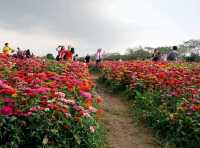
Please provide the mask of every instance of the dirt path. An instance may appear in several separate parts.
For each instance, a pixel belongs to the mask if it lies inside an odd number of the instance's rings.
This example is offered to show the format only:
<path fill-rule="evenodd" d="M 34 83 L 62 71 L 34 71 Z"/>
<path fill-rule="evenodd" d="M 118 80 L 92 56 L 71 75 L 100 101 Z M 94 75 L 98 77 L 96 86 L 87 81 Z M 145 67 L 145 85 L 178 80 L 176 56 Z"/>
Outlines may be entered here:
<path fill-rule="evenodd" d="M 139 127 L 135 125 L 134 124 L 132 119 L 130 116 L 128 108 L 128 104 L 126 104 L 124 100 L 123 102 L 119 97 L 114 95 L 102 86 L 99 84 L 97 84 L 97 95 L 102 96 L 100 97 L 104 98 L 104 102 L 103 109 L 105 110 L 105 114 L 103 120 L 107 133 L 106 137 L 107 139 L 106 143 L 104 147 L 105 148 L 156 148 L 160 147 L 156 144 L 155 139 L 154 139 L 149 131 L 143 127 Z M 93 77 L 96 79 L 99 77 L 95 76 Z"/>

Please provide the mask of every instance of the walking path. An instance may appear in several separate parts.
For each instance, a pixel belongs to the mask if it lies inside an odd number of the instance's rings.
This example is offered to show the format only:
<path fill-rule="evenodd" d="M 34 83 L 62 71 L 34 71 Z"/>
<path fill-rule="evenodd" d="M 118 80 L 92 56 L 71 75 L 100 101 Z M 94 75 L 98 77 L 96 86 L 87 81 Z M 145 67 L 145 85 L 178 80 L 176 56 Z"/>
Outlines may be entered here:
<path fill-rule="evenodd" d="M 106 143 L 104 147 L 105 148 L 156 148 L 160 147 L 156 144 L 156 139 L 152 136 L 150 131 L 147 129 L 143 127 L 139 127 L 138 125 L 134 125 L 134 122 L 129 112 L 128 107 L 129 106 L 126 101 L 122 101 L 122 98 L 112 94 L 109 90 L 105 88 L 101 85 L 97 83 L 97 91 L 96 89 L 97 94 L 103 98 L 104 98 L 104 105 L 102 106 L 105 111 L 104 117 L 103 118 L 103 122 L 105 126 L 106 130 Z M 94 79 L 98 79 L 98 77 L 94 75 Z"/>

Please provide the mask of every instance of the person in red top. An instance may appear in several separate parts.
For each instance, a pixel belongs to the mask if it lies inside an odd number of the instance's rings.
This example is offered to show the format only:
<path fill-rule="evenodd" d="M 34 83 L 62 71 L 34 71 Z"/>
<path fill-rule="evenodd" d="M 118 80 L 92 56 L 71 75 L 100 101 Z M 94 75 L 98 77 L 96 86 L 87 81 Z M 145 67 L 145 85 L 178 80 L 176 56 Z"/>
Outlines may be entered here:
<path fill-rule="evenodd" d="M 72 48 L 66 51 L 66 56 L 67 60 L 72 61 L 74 52 L 74 48 Z"/>

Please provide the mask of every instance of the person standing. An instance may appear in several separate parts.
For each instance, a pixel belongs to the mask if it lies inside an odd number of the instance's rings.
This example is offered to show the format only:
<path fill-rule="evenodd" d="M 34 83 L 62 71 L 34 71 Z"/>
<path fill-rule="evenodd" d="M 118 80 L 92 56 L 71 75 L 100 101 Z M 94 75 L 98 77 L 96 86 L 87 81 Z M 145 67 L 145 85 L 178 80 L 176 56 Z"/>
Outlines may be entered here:
<path fill-rule="evenodd" d="M 162 56 L 158 48 L 154 50 L 154 52 L 153 56 L 152 61 L 160 61 Z"/>
<path fill-rule="evenodd" d="M 96 55 L 96 66 L 100 66 L 99 65 L 101 62 L 103 56 L 102 49 L 101 48 L 97 50 Z"/>
<path fill-rule="evenodd" d="M 22 50 L 18 47 L 17 50 L 17 58 L 23 59 L 24 57 L 24 51 Z"/>
<path fill-rule="evenodd" d="M 88 65 L 90 62 L 90 55 L 88 53 L 85 58 L 85 61 Z"/>
<path fill-rule="evenodd" d="M 78 61 L 78 54 L 77 54 L 73 57 L 73 61 Z"/>
<path fill-rule="evenodd" d="M 15 51 L 11 48 L 10 48 L 8 43 L 5 43 L 5 45 L 3 49 L 3 53 L 8 56 L 13 52 Z"/>
<path fill-rule="evenodd" d="M 29 50 L 28 48 L 25 52 L 25 54 L 26 58 L 30 58 L 31 56 L 30 48 Z"/>
<path fill-rule="evenodd" d="M 74 60 L 73 59 L 73 55 L 75 51 L 73 47 L 72 49 L 70 45 L 70 49 L 68 45 L 68 50 L 66 52 L 66 59 L 70 61 Z"/>
<path fill-rule="evenodd" d="M 177 46 L 173 46 L 173 50 L 168 53 L 167 57 L 167 61 L 177 61 L 178 59 L 178 55 L 179 55 L 177 50 L 178 50 Z"/>
<path fill-rule="evenodd" d="M 58 46 L 57 50 L 58 52 L 58 56 L 57 54 L 56 60 L 59 61 L 64 59 L 66 55 L 66 50 L 64 46 Z M 60 48 L 60 49 L 59 50 L 59 48 Z"/>

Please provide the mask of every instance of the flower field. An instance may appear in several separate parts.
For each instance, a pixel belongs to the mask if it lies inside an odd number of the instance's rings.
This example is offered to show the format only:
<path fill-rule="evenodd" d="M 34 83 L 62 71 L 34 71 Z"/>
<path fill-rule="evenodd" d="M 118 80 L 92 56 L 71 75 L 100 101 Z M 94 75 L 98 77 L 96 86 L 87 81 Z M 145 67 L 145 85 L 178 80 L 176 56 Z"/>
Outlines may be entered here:
<path fill-rule="evenodd" d="M 141 121 L 145 121 L 148 125 L 154 129 L 158 135 L 162 139 L 167 143 L 175 146 L 176 147 L 185 147 L 189 148 L 200 147 L 200 64 L 196 63 L 182 63 L 184 62 L 176 63 L 163 62 L 141 61 L 132 61 L 126 62 L 110 61 L 106 61 L 102 63 L 101 70 L 103 75 L 102 78 L 103 82 L 106 83 L 115 90 L 119 91 L 120 89 L 126 94 L 128 98 L 134 102 L 133 105 L 135 117 L 138 117 Z"/>
<path fill-rule="evenodd" d="M 95 85 L 92 80 L 91 75 L 89 74 L 87 66 L 82 63 L 77 62 L 71 63 L 59 63 L 55 61 L 45 61 L 39 58 L 29 59 L 24 60 L 18 59 L 14 59 L 0 55 L 0 147 L 4 148 L 11 147 L 15 148 L 20 147 L 64 147 L 68 148 L 75 147 L 87 147 L 95 148 L 100 146 L 101 142 L 101 129 L 97 121 L 102 113 L 102 109 L 99 108 L 99 105 L 103 100 L 97 97 L 93 94 L 93 89 Z"/>

